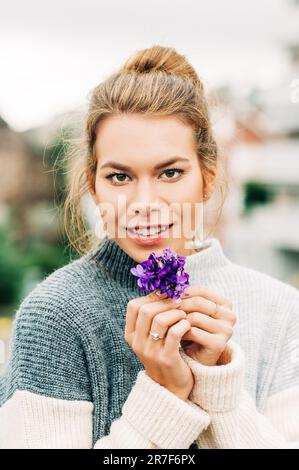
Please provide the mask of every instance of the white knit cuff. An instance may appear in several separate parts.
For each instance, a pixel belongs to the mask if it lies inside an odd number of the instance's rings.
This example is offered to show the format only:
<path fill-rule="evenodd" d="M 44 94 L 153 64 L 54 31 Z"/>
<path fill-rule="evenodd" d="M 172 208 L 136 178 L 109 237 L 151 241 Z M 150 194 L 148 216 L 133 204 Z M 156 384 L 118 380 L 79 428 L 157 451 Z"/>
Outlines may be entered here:
<path fill-rule="evenodd" d="M 216 366 L 210 366 L 204 365 L 189 356 L 181 349 L 180 354 L 189 366 L 194 376 L 194 386 L 188 398 L 208 412 L 221 412 L 235 409 L 240 401 L 241 391 L 244 385 L 244 380 L 245 358 L 244 353 L 240 345 L 231 340 L 227 344 L 226 348 L 221 355 Z"/>
<path fill-rule="evenodd" d="M 199 435 L 210 423 L 210 415 L 203 410 L 188 399 L 184 401 L 173 393 L 149 377 L 146 372 L 143 370 L 138 373 L 137 379 L 122 409 L 122 414 L 132 426 L 161 449 L 187 449 Z"/>

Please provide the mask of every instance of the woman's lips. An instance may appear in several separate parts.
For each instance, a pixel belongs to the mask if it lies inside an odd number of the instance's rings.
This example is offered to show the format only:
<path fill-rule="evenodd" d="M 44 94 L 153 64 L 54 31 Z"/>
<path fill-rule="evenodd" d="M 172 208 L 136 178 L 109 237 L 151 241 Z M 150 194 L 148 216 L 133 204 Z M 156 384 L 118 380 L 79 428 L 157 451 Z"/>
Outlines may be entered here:
<path fill-rule="evenodd" d="M 127 230 L 128 236 L 138 244 L 141 245 L 152 245 L 160 242 L 163 238 L 167 238 L 169 235 L 170 230 L 174 224 L 172 222 L 165 231 L 151 235 L 145 235 L 145 236 L 129 230 Z"/>

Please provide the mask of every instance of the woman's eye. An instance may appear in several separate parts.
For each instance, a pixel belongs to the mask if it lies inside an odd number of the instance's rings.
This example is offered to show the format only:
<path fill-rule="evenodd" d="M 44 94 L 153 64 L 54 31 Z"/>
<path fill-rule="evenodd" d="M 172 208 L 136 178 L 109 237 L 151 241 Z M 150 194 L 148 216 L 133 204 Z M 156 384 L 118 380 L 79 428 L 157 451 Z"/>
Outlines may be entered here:
<path fill-rule="evenodd" d="M 126 181 L 122 178 L 127 176 L 129 176 L 128 175 L 121 173 L 112 173 L 114 174 L 107 175 L 106 178 L 111 181 L 112 181 L 113 184 L 120 184 Z M 114 177 L 121 177 L 121 179 L 119 179 L 113 180 Z"/>
<path fill-rule="evenodd" d="M 170 180 L 177 179 L 177 178 L 180 174 L 184 173 L 184 170 L 174 168 L 174 169 L 165 170 L 162 174 L 166 174 L 168 175 L 166 179 Z M 173 176 L 176 172 L 177 174 L 175 178 L 173 178 Z"/>
<path fill-rule="evenodd" d="M 127 174 L 121 173 L 114 173 L 107 175 L 105 178 L 109 180 L 115 185 L 122 185 L 122 184 L 127 182 L 126 178 L 129 178 Z M 175 180 L 179 177 L 178 176 L 185 172 L 184 171 L 184 170 L 173 168 L 175 169 L 171 169 L 165 170 L 160 174 L 163 175 L 163 174 L 167 175 L 166 180 L 171 181 L 171 180 Z"/>

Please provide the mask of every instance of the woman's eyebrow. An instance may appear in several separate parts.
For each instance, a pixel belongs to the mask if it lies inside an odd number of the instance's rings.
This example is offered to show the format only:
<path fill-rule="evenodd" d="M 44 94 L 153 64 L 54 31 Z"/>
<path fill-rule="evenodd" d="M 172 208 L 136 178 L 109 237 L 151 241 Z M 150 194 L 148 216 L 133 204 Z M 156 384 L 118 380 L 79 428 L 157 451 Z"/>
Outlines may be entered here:
<path fill-rule="evenodd" d="M 133 169 L 128 166 L 119 163 L 115 161 L 109 161 L 100 167 L 100 169 L 103 169 L 107 167 L 111 168 L 118 169 L 125 171 L 133 171 L 131 170 Z M 177 162 L 178 161 L 184 161 L 189 162 L 191 161 L 187 158 L 181 157 L 173 157 L 171 159 L 159 164 L 154 167 L 155 170 L 163 168 Z"/>

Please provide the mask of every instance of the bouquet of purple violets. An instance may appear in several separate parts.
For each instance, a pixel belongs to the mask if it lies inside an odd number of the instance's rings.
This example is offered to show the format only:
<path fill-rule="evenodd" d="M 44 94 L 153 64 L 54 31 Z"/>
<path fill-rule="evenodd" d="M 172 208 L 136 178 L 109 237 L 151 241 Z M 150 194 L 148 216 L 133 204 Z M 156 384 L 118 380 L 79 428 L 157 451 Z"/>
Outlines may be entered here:
<path fill-rule="evenodd" d="M 146 290 L 151 291 L 158 289 L 161 294 L 166 293 L 168 298 L 178 299 L 182 293 L 187 296 L 190 294 L 183 292 L 189 286 L 189 274 L 184 272 L 184 268 L 186 257 L 180 256 L 169 248 L 164 248 L 162 257 L 153 252 L 149 255 L 148 259 L 142 262 L 130 270 L 132 274 L 138 278 L 137 283 L 141 290 L 146 291 Z"/>

